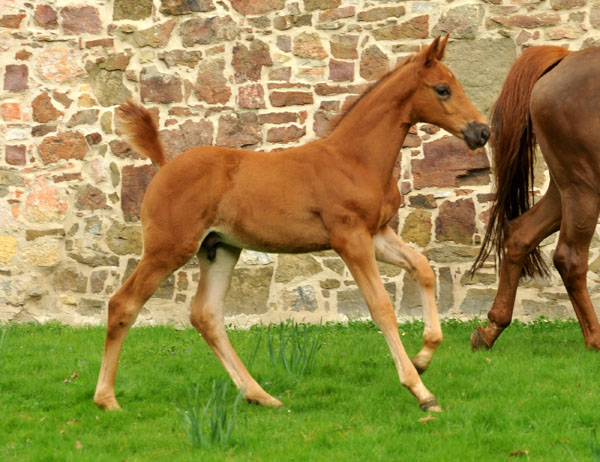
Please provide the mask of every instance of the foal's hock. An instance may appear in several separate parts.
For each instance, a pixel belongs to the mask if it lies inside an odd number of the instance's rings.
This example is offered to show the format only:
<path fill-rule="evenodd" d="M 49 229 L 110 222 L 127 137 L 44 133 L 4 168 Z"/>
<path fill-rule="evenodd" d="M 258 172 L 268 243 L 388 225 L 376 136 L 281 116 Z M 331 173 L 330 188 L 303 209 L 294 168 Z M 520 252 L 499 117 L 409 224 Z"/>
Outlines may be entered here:
<path fill-rule="evenodd" d="M 325 138 L 299 147 L 268 153 L 209 146 L 196 147 L 168 162 L 161 146 L 156 125 L 146 109 L 129 101 L 121 107 L 120 129 L 132 147 L 161 166 L 146 191 L 141 213 L 144 250 L 139 266 L 110 300 L 106 344 L 94 400 L 103 409 L 118 409 L 114 384 L 122 344 L 141 307 L 164 279 L 194 256 L 198 256 L 201 274 L 190 317 L 192 323 L 205 339 L 248 401 L 270 406 L 282 406 L 281 402 L 264 391 L 248 372 L 230 344 L 224 325 L 223 302 L 231 281 L 233 269 L 243 248 L 269 252 L 294 253 L 333 249 L 340 255 L 352 273 L 366 301 L 373 319 L 386 337 L 401 382 L 417 398 L 422 410 L 441 411 L 434 396 L 421 381 L 419 374 L 427 368 L 442 337 L 434 294 L 434 275 L 425 257 L 404 243 L 387 224 L 399 208 L 400 196 L 393 168 L 404 139 L 411 126 L 418 122 L 435 124 L 464 139 L 471 148 L 484 146 L 490 131 L 450 70 L 441 63 L 448 39 L 438 38 L 420 54 L 409 58 L 365 93 L 341 119 L 331 134 Z M 403 267 L 417 279 L 423 299 L 425 324 L 423 348 L 411 361 L 405 352 L 399 336 L 394 309 L 378 273 L 376 259 Z"/>

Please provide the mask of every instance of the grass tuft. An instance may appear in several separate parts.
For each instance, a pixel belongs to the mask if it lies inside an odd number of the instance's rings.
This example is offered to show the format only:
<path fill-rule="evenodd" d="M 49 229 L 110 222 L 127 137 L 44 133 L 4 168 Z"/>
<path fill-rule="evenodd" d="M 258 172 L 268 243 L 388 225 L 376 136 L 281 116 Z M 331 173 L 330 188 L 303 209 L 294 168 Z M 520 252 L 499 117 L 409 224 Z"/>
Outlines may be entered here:
<path fill-rule="evenodd" d="M 281 367 L 290 374 L 296 377 L 302 377 L 314 363 L 317 352 L 321 349 L 322 345 L 320 341 L 323 328 L 322 324 L 316 327 L 303 324 L 298 324 L 294 322 L 280 323 L 278 327 L 273 327 L 269 326 L 267 330 L 267 343 L 271 364 L 275 367 Z M 316 336 L 311 335 L 316 328 Z"/>
<path fill-rule="evenodd" d="M 247 359 L 245 363 L 248 370 L 252 369 L 260 347 L 262 341 L 262 337 L 264 329 L 264 327 L 261 322 L 261 325 L 254 328 L 252 332 L 258 332 L 257 340 L 256 341 L 254 347 L 249 354 Z"/>
<path fill-rule="evenodd" d="M 243 390 L 238 393 L 233 403 L 230 402 L 228 390 L 229 386 L 226 380 L 214 380 L 212 386 L 212 391 L 204 407 L 200 401 L 200 386 L 196 386 L 193 395 L 189 394 L 185 404 L 176 404 L 177 411 L 184 430 L 193 448 L 202 448 L 207 449 L 217 446 L 221 448 L 226 448 L 235 445 L 234 432 L 238 426 L 238 408 L 243 396 Z"/>

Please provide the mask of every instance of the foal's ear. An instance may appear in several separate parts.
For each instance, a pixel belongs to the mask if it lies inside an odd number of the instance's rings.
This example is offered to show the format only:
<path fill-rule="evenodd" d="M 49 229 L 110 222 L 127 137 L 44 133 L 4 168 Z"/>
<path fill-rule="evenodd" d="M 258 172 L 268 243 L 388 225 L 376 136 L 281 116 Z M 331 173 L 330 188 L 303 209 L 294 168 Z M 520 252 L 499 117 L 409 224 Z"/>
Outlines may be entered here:
<path fill-rule="evenodd" d="M 446 48 L 449 38 L 449 32 L 440 42 L 438 46 L 438 50 L 437 59 L 441 61 L 444 57 Z"/>
<path fill-rule="evenodd" d="M 448 34 L 441 40 L 441 36 L 437 36 L 431 44 L 421 53 L 421 57 L 425 66 L 433 65 L 434 61 L 443 59 L 445 51 L 449 36 Z"/>

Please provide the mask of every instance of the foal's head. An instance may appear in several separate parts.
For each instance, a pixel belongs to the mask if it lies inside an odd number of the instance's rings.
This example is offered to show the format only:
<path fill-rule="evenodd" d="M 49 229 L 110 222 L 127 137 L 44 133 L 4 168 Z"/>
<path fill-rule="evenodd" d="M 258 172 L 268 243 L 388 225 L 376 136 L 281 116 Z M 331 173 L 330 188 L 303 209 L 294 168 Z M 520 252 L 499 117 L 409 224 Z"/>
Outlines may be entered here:
<path fill-rule="evenodd" d="M 421 83 L 413 96 L 412 118 L 414 123 L 419 122 L 431 123 L 441 127 L 458 137 L 465 140 L 470 149 L 474 149 L 483 146 L 489 138 L 490 131 L 482 116 L 466 96 L 460 84 L 448 67 L 441 63 L 447 44 L 448 36 L 441 40 L 439 35 L 431 45 L 414 58 L 414 63 L 417 67 L 417 71 L 421 79 Z"/>

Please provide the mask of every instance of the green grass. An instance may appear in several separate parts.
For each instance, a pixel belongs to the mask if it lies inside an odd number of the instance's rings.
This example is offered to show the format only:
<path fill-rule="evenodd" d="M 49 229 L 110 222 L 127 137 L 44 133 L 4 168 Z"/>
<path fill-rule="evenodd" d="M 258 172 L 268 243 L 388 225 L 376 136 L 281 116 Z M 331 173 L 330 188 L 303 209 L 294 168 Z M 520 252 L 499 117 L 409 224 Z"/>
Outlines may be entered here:
<path fill-rule="evenodd" d="M 124 412 L 105 413 L 96 408 L 92 400 L 106 331 L 102 328 L 71 328 L 56 324 L 0 326 L 0 461 L 90 460 L 165 461 L 504 461 L 600 461 L 600 353 L 586 350 L 579 326 L 574 322 L 513 324 L 490 351 L 471 353 L 468 342 L 475 323 L 448 322 L 442 326 L 446 337 L 423 380 L 436 395 L 445 412 L 428 421 L 415 400 L 400 384 L 383 336 L 370 322 L 309 328 L 309 340 L 318 336 L 321 347 L 304 375 L 292 374 L 270 360 L 266 327 L 231 331 L 230 338 L 243 360 L 252 359 L 251 371 L 264 388 L 287 405 L 282 410 L 266 409 L 244 403 L 238 405 L 235 435 L 226 445 L 194 449 L 179 416 L 183 405 L 198 390 L 198 410 L 205 406 L 213 392 L 213 384 L 227 377 L 222 367 L 196 331 L 159 327 L 131 329 L 123 350 L 115 391 Z M 412 355 L 421 345 L 422 323 L 400 325 L 403 342 Z M 225 399 L 233 406 L 237 392 L 230 386 Z"/>
<path fill-rule="evenodd" d="M 267 330 L 267 344 L 271 365 L 276 368 L 280 367 L 293 376 L 300 377 L 306 373 L 314 362 L 317 353 L 322 346 L 321 340 L 322 326 L 318 327 L 316 333 L 314 326 L 302 325 L 292 322 L 286 324 L 281 323 L 277 326 L 270 326 Z M 258 347 L 260 346 L 261 330 L 253 354 L 255 357 Z M 248 367 L 254 363 L 251 360 Z"/>
<path fill-rule="evenodd" d="M 230 384 L 225 378 L 213 382 L 212 390 L 206 404 L 202 404 L 202 399 L 200 395 L 200 387 L 196 385 L 193 395 L 189 394 L 187 400 L 181 403 L 176 403 L 181 423 L 193 448 L 209 448 L 214 447 L 224 448 L 235 445 L 237 436 L 234 432 L 240 433 L 238 422 L 238 410 L 243 397 L 243 391 L 238 391 L 232 405 L 228 391 Z M 239 440 L 243 442 L 243 432 Z"/>

